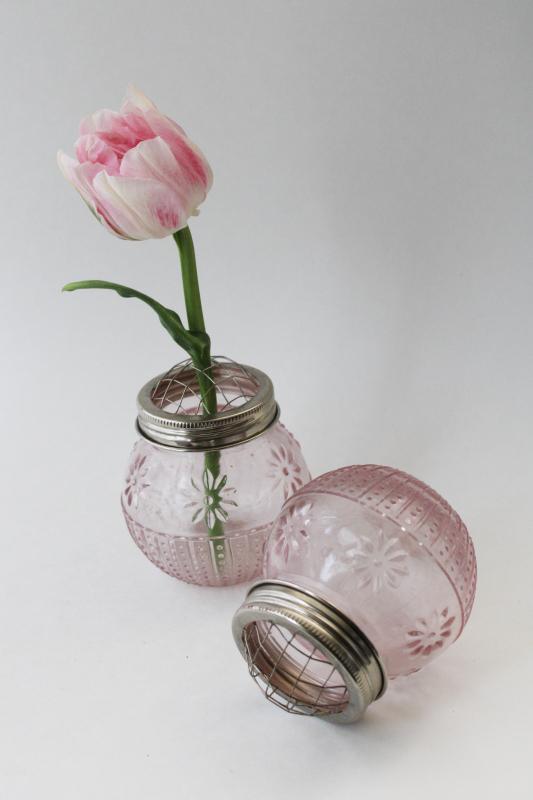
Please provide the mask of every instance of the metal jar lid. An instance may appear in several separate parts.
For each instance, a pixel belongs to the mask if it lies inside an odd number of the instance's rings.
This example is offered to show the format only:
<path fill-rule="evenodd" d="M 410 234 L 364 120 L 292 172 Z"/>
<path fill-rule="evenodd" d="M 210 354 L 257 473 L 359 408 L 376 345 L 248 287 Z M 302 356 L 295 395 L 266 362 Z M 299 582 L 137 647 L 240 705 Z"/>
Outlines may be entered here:
<path fill-rule="evenodd" d="M 138 411 L 137 426 L 141 435 L 148 440 L 162 446 L 187 451 L 202 451 L 217 450 L 243 443 L 260 435 L 279 418 L 279 409 L 275 400 L 272 382 L 266 374 L 253 367 L 240 364 L 220 356 L 212 358 L 212 364 L 209 370 L 200 370 L 189 360 L 181 362 L 165 373 L 157 376 L 144 385 L 137 396 Z M 207 380 L 215 386 L 218 410 L 217 414 L 205 414 L 199 389 L 199 379 Z"/>
<path fill-rule="evenodd" d="M 291 713 L 310 716 L 317 716 L 337 722 L 352 722 L 360 718 L 370 703 L 382 696 L 386 688 L 386 673 L 376 650 L 362 631 L 344 614 L 327 602 L 307 590 L 281 581 L 265 580 L 256 584 L 251 588 L 233 620 L 233 633 L 237 646 L 248 664 L 249 672 L 268 700 Z"/>

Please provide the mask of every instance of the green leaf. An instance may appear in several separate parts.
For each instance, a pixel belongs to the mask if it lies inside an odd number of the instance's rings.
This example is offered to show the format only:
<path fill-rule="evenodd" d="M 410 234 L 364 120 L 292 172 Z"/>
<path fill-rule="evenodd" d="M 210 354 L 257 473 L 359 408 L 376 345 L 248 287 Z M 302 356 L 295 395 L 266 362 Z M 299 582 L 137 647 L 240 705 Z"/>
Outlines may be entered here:
<path fill-rule="evenodd" d="M 68 283 L 61 290 L 69 292 L 81 289 L 109 289 L 115 291 L 121 296 L 127 298 L 137 298 L 152 308 L 157 314 L 161 323 L 174 340 L 194 359 L 202 356 L 206 347 L 209 348 L 209 338 L 207 334 L 188 331 L 184 326 L 178 314 L 174 311 L 165 307 L 154 299 L 136 290 L 126 286 L 102 280 L 87 280 Z"/>

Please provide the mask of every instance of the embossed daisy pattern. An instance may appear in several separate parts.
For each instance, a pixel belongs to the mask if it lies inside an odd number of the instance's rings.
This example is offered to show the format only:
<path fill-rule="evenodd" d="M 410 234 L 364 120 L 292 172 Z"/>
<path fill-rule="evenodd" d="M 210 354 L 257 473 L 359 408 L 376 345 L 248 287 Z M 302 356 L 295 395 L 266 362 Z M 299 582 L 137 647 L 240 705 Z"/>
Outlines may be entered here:
<path fill-rule="evenodd" d="M 379 529 L 374 537 L 370 538 L 363 535 L 358 535 L 348 528 L 344 527 L 338 531 L 337 538 L 339 543 L 342 547 L 342 560 L 351 565 L 357 579 L 358 588 L 370 587 L 373 592 L 380 592 L 385 586 L 395 590 L 408 574 L 408 556 L 406 552 L 401 546 L 398 537 L 385 534 L 384 529 Z"/>
<path fill-rule="evenodd" d="M 184 506 L 193 510 L 192 522 L 194 523 L 203 518 L 208 528 L 212 528 L 217 520 L 224 522 L 230 517 L 227 507 L 237 507 L 238 503 L 233 499 L 237 489 L 227 486 L 227 474 L 215 479 L 210 471 L 206 469 L 203 474 L 201 487 L 191 476 L 191 484 L 194 491 L 194 498 Z"/>
<path fill-rule="evenodd" d="M 283 492 L 285 500 L 299 489 L 304 483 L 301 466 L 297 462 L 291 449 L 287 448 L 282 445 L 280 445 L 271 449 L 268 463 L 270 470 L 267 475 L 273 482 L 272 488 L 275 490 L 281 485 L 283 486 Z"/>
<path fill-rule="evenodd" d="M 146 478 L 148 472 L 148 468 L 145 464 L 146 460 L 146 456 L 142 456 L 138 455 L 130 466 L 126 480 L 126 486 L 124 490 L 124 495 L 128 506 L 137 508 L 139 497 L 142 491 L 150 485 Z"/>
<path fill-rule="evenodd" d="M 274 553 L 282 558 L 287 565 L 290 555 L 294 553 L 298 555 L 302 553 L 303 548 L 307 547 L 309 536 L 308 527 L 310 522 L 309 517 L 309 512 L 312 507 L 312 503 L 308 502 L 298 504 L 294 505 L 280 518 L 277 530 L 274 536 Z"/>
<path fill-rule="evenodd" d="M 407 633 L 407 648 L 411 656 L 423 655 L 427 656 L 444 646 L 451 637 L 453 625 L 455 621 L 455 616 L 449 616 L 449 611 L 447 607 L 440 612 L 434 611 L 428 619 L 417 619 L 417 628 L 412 630 Z"/>

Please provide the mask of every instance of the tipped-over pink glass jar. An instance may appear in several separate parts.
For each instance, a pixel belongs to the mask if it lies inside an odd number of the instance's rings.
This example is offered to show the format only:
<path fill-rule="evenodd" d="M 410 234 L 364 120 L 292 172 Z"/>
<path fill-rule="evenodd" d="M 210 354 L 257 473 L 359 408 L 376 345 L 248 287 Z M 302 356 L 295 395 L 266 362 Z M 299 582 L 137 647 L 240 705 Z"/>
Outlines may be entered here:
<path fill-rule="evenodd" d="M 121 499 L 124 516 L 133 539 L 148 558 L 162 570 L 179 579 L 195 584 L 216 586 L 234 584 L 257 577 L 261 568 L 264 543 L 285 499 L 308 481 L 310 476 L 297 442 L 278 420 L 279 413 L 270 379 L 262 371 L 218 357 L 213 359 L 209 370 L 200 370 L 187 360 L 146 384 L 139 393 L 137 425 L 140 435 L 131 455 Z M 205 414 L 202 385 L 216 392 L 217 414 Z"/>
<path fill-rule="evenodd" d="M 266 544 L 262 580 L 253 587 L 235 615 L 233 629 L 237 645 L 247 660 L 251 675 L 271 701 L 293 713 L 326 717 L 335 721 L 350 722 L 359 718 L 369 704 L 384 694 L 388 679 L 418 671 L 442 652 L 461 634 L 472 608 L 476 583 L 476 562 L 472 541 L 458 514 L 435 491 L 408 474 L 385 466 L 368 465 L 347 467 L 325 474 L 307 484 L 285 503 Z"/>

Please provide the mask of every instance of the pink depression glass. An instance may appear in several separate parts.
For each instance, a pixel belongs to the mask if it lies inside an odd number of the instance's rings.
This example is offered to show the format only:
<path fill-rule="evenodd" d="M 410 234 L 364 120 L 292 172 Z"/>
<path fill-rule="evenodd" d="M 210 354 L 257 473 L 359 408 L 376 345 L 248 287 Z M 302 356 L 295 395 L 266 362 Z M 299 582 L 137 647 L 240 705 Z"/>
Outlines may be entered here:
<path fill-rule="evenodd" d="M 275 419 L 263 431 L 248 440 L 220 449 L 220 474 L 215 478 L 205 472 L 205 450 L 185 450 L 141 437 L 136 443 L 130 458 L 121 498 L 123 512 L 130 534 L 143 553 L 160 569 L 172 576 L 190 583 L 207 586 L 229 585 L 253 579 L 260 573 L 265 542 L 284 501 L 310 479 L 299 444 L 285 427 Z M 273 402 L 270 380 L 257 370 L 230 361 L 213 361 L 213 374 L 220 397 L 218 414 L 208 418 L 197 416 L 200 412 L 196 381 L 197 373 L 187 360 L 146 386 L 139 395 L 140 410 L 139 427 L 143 432 L 143 420 L 150 434 L 175 444 L 174 438 L 181 436 L 201 435 L 209 426 L 222 425 L 222 433 L 215 428 L 211 435 L 228 437 L 226 427 L 236 436 L 236 419 L 242 427 L 250 424 L 255 409 L 261 426 L 263 418 L 253 395 L 262 380 L 268 389 L 267 400 Z M 208 532 L 216 520 L 223 524 L 224 533 L 219 537 Z M 208 490 L 216 490 L 220 499 L 217 507 L 211 508 L 206 480 Z M 153 404 L 159 396 L 164 402 Z M 168 425 L 177 426 L 169 433 Z"/>
<path fill-rule="evenodd" d="M 365 465 L 344 468 L 326 474 L 309 483 L 286 503 L 273 531 L 265 552 L 264 576 L 297 584 L 314 592 L 341 610 L 364 631 L 379 653 L 391 678 L 418 670 L 446 649 L 460 635 L 471 612 L 476 587 L 476 561 L 472 542 L 463 521 L 441 496 L 413 476 L 381 466 Z"/>
<path fill-rule="evenodd" d="M 325 638 L 308 636 L 314 622 L 302 617 L 303 628 L 292 625 L 307 597 L 297 591 L 297 602 L 290 596 L 292 586 L 341 613 L 355 628 L 368 651 L 365 661 L 379 663 L 383 680 L 373 677 L 374 684 L 363 697 L 360 708 L 347 721 L 357 718 L 367 705 L 383 693 L 387 679 L 417 671 L 446 650 L 460 635 L 472 609 L 476 584 L 476 560 L 472 542 L 461 518 L 439 494 L 412 476 L 385 466 L 368 465 L 347 467 L 320 476 L 303 487 L 285 503 L 265 548 L 263 583 L 255 586 L 236 616 L 235 639 L 248 661 L 251 673 L 269 698 L 290 712 L 310 714 L 332 714 L 344 712 L 350 701 L 342 671 L 348 662 L 336 663 L 334 646 L 322 647 Z M 366 666 L 344 677 L 367 678 Z M 275 674 L 284 658 L 288 661 L 279 681 Z M 326 667 L 335 668 L 335 686 Z M 314 696 L 309 687 L 317 685 L 317 692 Z M 283 592 L 288 599 L 285 614 Z M 284 631 L 288 619 L 290 636 Z M 278 653 L 269 662 L 269 653 Z"/>

